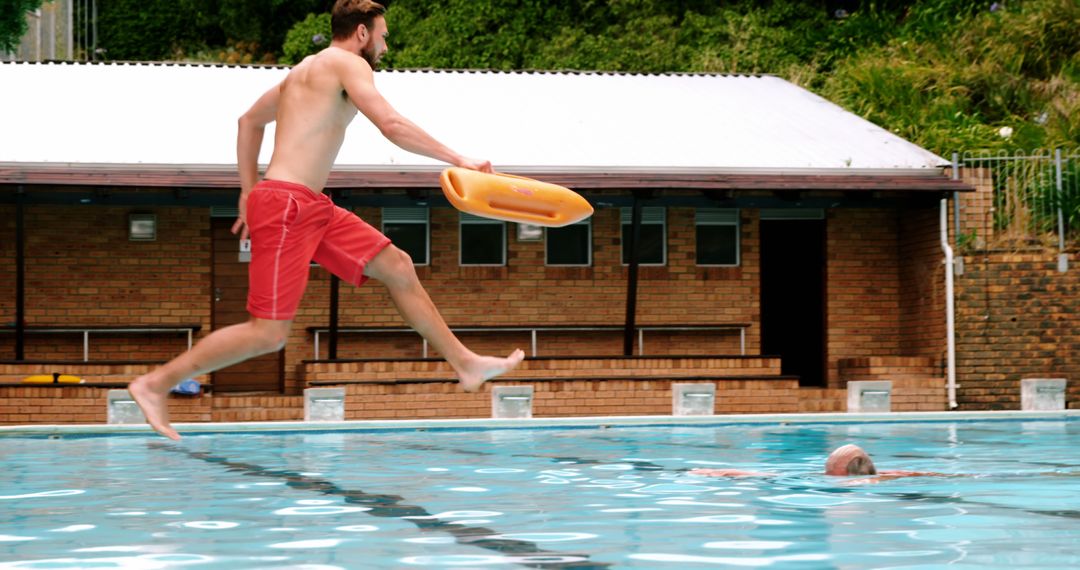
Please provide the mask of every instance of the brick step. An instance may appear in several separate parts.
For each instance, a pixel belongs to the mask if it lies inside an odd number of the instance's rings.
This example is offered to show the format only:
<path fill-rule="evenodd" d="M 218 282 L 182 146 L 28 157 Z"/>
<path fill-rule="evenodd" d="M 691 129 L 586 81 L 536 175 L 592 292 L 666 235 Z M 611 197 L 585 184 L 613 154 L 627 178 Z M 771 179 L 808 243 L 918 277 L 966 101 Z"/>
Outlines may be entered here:
<path fill-rule="evenodd" d="M 754 357 L 664 357 L 660 358 L 591 358 L 569 359 L 527 359 L 516 369 L 500 378 L 504 380 L 529 379 L 614 378 L 648 378 L 661 376 L 669 378 L 710 376 L 768 377 L 781 375 L 779 358 Z M 454 373 L 449 364 L 441 360 L 399 360 L 365 361 L 309 362 L 304 364 L 304 379 L 310 383 L 329 381 L 432 381 L 454 379 Z"/>
<path fill-rule="evenodd" d="M 909 377 L 920 377 L 933 376 L 940 373 L 940 370 L 935 368 L 877 368 L 873 369 L 849 369 L 839 371 L 839 378 L 846 378 L 854 379 L 863 378 L 871 378 L 894 377 L 900 376 Z"/>
<path fill-rule="evenodd" d="M 838 388 L 845 389 L 849 382 L 860 381 L 891 381 L 895 390 L 896 387 L 927 387 L 944 385 L 945 378 L 937 376 L 907 376 L 899 377 L 891 376 L 891 377 L 847 379 L 842 379 Z"/>
<path fill-rule="evenodd" d="M 940 373 L 940 367 L 936 366 L 932 358 L 926 357 L 864 357 L 840 359 L 838 363 L 838 373 L 841 379 L 856 376 L 868 377 L 905 375 L 912 376 L 933 376 Z"/>
<path fill-rule="evenodd" d="M 871 357 L 842 358 L 838 361 L 838 365 L 842 368 L 847 367 L 866 367 L 889 366 L 912 367 L 932 367 L 934 362 L 933 358 L 927 357 L 905 356 L 875 356 Z"/>
<path fill-rule="evenodd" d="M 215 394 L 212 400 L 212 407 L 216 410 L 222 409 L 267 408 L 282 408 L 303 407 L 304 397 L 299 395 L 293 396 L 269 395 L 243 395 Z"/>

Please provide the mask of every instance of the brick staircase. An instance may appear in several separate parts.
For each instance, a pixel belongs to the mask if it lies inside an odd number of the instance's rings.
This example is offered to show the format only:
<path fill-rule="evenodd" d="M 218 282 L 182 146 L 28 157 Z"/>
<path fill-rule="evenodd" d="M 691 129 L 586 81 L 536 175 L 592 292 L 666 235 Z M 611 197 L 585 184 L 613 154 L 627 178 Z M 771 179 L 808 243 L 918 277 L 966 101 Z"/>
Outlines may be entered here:
<path fill-rule="evenodd" d="M 863 381 L 886 380 L 892 382 L 892 391 L 891 402 L 893 411 L 946 411 L 948 405 L 944 379 L 940 368 L 930 357 L 912 357 L 872 357 L 841 359 L 838 363 L 839 380 L 837 388 L 845 389 L 849 381 Z"/>

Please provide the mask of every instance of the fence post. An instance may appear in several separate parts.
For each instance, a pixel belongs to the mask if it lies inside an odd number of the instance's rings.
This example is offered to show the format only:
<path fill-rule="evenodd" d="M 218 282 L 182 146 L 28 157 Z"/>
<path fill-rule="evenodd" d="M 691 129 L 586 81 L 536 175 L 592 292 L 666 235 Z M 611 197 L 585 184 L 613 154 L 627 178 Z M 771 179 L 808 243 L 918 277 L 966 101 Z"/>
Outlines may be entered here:
<path fill-rule="evenodd" d="M 957 191 L 953 191 L 954 229 L 953 243 L 959 247 L 961 236 L 961 216 L 960 193 Z M 959 169 L 959 152 L 952 152 L 952 180 L 957 181 L 961 180 Z M 964 274 L 964 259 L 962 255 L 958 255 L 954 260 L 953 270 L 955 275 L 959 276 Z"/>
<path fill-rule="evenodd" d="M 1056 188 L 1058 204 L 1057 212 L 1058 220 L 1059 243 L 1058 272 L 1065 273 L 1068 269 L 1068 256 L 1065 250 L 1065 236 L 1066 230 L 1064 222 L 1063 206 L 1065 201 L 1064 199 L 1063 176 L 1061 148 L 1056 148 L 1055 154 Z"/>

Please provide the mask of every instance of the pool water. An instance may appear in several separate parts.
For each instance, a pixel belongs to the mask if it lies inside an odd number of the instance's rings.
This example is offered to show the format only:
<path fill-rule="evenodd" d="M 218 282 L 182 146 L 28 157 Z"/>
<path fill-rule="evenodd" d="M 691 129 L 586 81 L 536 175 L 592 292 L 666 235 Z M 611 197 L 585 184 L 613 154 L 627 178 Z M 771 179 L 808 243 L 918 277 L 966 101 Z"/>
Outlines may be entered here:
<path fill-rule="evenodd" d="M 178 444 L 157 437 L 119 436 L 54 439 L 0 437 L 0 568 L 500 568 L 940 568 L 1077 568 L 1080 558 L 1080 421 L 1057 420 L 936 423 L 757 425 L 346 432 L 188 435 Z M 827 452 L 844 443 L 858 443 L 873 455 L 878 468 L 935 471 L 964 476 L 903 478 L 869 485 L 820 474 Z M 775 472 L 773 477 L 726 479 L 688 475 L 696 466 Z"/>

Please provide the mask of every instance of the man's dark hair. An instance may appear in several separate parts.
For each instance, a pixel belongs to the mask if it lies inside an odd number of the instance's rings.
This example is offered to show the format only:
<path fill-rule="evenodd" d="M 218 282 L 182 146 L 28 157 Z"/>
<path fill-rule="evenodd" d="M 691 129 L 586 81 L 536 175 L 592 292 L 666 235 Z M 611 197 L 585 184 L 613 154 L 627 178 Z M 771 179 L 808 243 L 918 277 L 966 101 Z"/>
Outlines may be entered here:
<path fill-rule="evenodd" d="M 389 2 L 379 3 L 369 0 L 337 0 L 331 12 L 331 28 L 333 39 L 338 40 L 346 39 L 354 33 L 359 25 L 363 25 L 369 29 L 373 28 L 375 18 L 384 14 L 386 10 L 385 4 Z"/>

